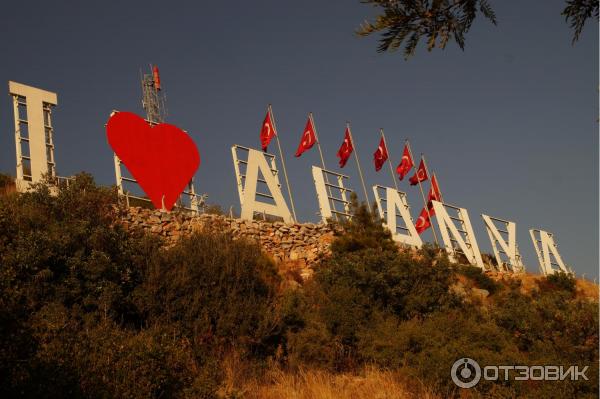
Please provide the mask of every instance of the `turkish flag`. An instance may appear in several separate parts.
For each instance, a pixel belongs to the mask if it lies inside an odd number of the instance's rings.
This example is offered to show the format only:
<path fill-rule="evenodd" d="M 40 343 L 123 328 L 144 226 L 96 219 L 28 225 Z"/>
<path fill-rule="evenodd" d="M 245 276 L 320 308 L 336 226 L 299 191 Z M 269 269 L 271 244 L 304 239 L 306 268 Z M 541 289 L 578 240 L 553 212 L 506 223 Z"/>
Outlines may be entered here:
<path fill-rule="evenodd" d="M 388 158 L 388 152 L 383 137 L 381 137 L 379 145 L 377 149 L 374 154 L 374 158 L 375 170 L 378 171 L 380 170 L 385 162 Z"/>
<path fill-rule="evenodd" d="M 407 143 L 404 148 L 402 159 L 400 163 L 397 167 L 396 170 L 399 176 L 399 180 L 403 180 L 403 179 L 413 167 L 414 163 L 410 154 L 409 148 Z"/>
<path fill-rule="evenodd" d="M 422 158 L 421 160 L 418 169 L 414 176 L 413 176 L 409 179 L 410 183 L 410 185 L 414 186 L 421 182 L 428 180 L 428 177 L 426 169 Z"/>
<path fill-rule="evenodd" d="M 301 140 L 301 141 L 295 154 L 295 157 L 301 157 L 302 153 L 308 150 L 313 147 L 316 142 L 316 136 L 313 124 L 310 117 L 309 117 L 306 124 Z"/>
<path fill-rule="evenodd" d="M 273 137 L 275 137 L 277 134 L 274 127 L 272 122 L 270 108 L 265 117 L 260 133 L 260 138 L 263 152 L 266 152 L 269 144 Z"/>
<path fill-rule="evenodd" d="M 337 157 L 339 158 L 339 165 L 342 169 L 345 166 L 353 151 L 353 147 L 352 140 L 350 134 L 348 126 L 345 131 L 345 135 L 344 140 L 340 148 L 337 153 Z"/>
<path fill-rule="evenodd" d="M 428 213 L 426 208 L 423 208 L 416 222 L 415 227 L 418 234 L 421 234 L 430 227 L 431 227 L 430 215 Z"/>
<path fill-rule="evenodd" d="M 428 206 L 429 212 L 431 216 L 435 215 L 435 211 L 433 207 L 432 201 L 434 200 L 440 202 L 442 202 L 441 195 L 435 174 L 434 173 L 431 179 L 431 187 L 428 196 Z"/>

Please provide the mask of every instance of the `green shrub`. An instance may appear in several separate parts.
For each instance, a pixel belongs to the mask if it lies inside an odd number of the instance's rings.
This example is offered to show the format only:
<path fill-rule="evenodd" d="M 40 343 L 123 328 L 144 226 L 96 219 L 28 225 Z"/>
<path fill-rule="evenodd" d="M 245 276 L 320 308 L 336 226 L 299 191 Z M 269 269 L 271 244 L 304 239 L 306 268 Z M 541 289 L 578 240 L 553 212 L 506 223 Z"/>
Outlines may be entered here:
<path fill-rule="evenodd" d="M 164 249 L 159 238 L 126 232 L 117 224 L 119 212 L 114 191 L 96 186 L 89 175 L 79 175 L 71 184 L 53 195 L 46 184 L 38 184 L 31 193 L 0 197 L 0 397 L 124 397 L 139 398 L 166 397 L 215 397 L 220 381 L 220 356 L 229 351 L 237 351 L 260 360 L 270 355 L 277 349 L 281 332 L 276 305 L 278 278 L 270 261 L 261 254 L 257 245 L 233 240 L 225 235 L 197 234 L 180 242 L 170 249 Z"/>
<path fill-rule="evenodd" d="M 459 300 L 448 289 L 453 280 L 450 266 L 446 257 L 439 257 L 429 247 L 415 253 L 399 252 L 389 233 L 365 207 L 354 204 L 354 219 L 344 224 L 344 232 L 338 236 L 332 244 L 333 255 L 317 266 L 313 282 L 305 287 L 301 310 L 294 313 L 304 315 L 305 328 L 290 333 L 288 348 L 290 356 L 295 362 L 304 361 L 313 364 L 317 363 L 338 370 L 351 368 L 363 359 L 359 352 L 359 341 L 377 317 L 387 317 L 399 321 L 425 316 L 434 312 L 462 306 Z"/>
<path fill-rule="evenodd" d="M 381 220 L 375 211 L 370 211 L 367 205 L 363 203 L 359 204 L 355 193 L 351 194 L 350 212 L 353 216 L 351 220 L 340 223 L 343 233 L 337 235 L 336 239 L 332 244 L 331 250 L 335 253 L 341 253 L 357 251 L 364 249 L 371 248 L 383 251 L 396 251 L 397 247 L 395 243 L 392 239 L 391 233 L 386 229 L 382 227 Z"/>
<path fill-rule="evenodd" d="M 557 395 L 553 390 L 560 389 L 560 397 L 586 397 L 586 395 L 597 395 L 597 385 L 589 382 L 598 380 L 598 303 L 591 303 L 585 300 L 576 300 L 567 292 L 543 290 L 533 296 L 525 295 L 516 289 L 501 292 L 495 299 L 495 304 L 490 310 L 490 315 L 495 324 L 507 332 L 522 354 L 524 364 L 569 365 L 589 366 L 587 375 L 590 381 L 562 381 L 558 387 L 550 382 L 537 386 L 522 387 L 524 397 L 541 397 Z"/>
<path fill-rule="evenodd" d="M 575 294 L 576 288 L 576 282 L 575 278 L 572 273 L 558 272 L 545 276 L 545 285 L 542 280 L 541 287 L 542 289 L 555 290 L 561 290 L 567 292 L 571 294 Z"/>
<path fill-rule="evenodd" d="M 274 313 L 276 294 L 279 278 L 273 265 L 260 251 L 259 245 L 234 240 L 228 234 L 197 233 L 179 241 L 174 247 L 161 252 L 151 260 L 143 275 L 144 281 L 135 292 L 136 303 L 148 325 L 175 325 L 181 334 L 190 338 L 198 347 L 217 348 L 223 353 L 229 347 L 235 346 L 239 350 L 247 350 L 256 355 L 269 355 L 273 349 L 271 334 L 277 332 L 277 321 Z"/>
<path fill-rule="evenodd" d="M 478 288 L 487 290 L 491 294 L 497 292 L 500 287 L 500 285 L 488 276 L 485 273 L 480 267 L 469 265 L 458 265 L 457 268 L 458 273 L 462 274 L 472 280 Z"/>
<path fill-rule="evenodd" d="M 11 176 L 6 174 L 0 173 L 0 189 L 4 189 L 5 188 L 13 185 L 14 183 L 14 178 Z"/>
<path fill-rule="evenodd" d="M 246 368 L 261 370 L 274 359 L 292 368 L 310 366 L 335 370 L 356 370 L 370 364 L 402 370 L 445 397 L 460 396 L 448 375 L 453 362 L 468 355 L 482 365 L 525 364 L 571 365 L 588 366 L 588 381 L 481 383 L 469 392 L 475 397 L 598 397 L 598 303 L 576 298 L 574 277 L 556 274 L 540 281 L 540 290 L 525 296 L 518 284 L 498 285 L 477 268 L 453 265 L 433 247 L 427 246 L 418 251 L 401 251 L 368 208 L 353 201 L 354 218 L 334 240 L 332 255 L 315 266 L 314 278 L 296 289 L 283 292 L 273 264 L 261 252 L 257 244 L 231 238 L 228 234 L 199 232 L 166 248 L 159 238 L 124 231 L 119 225 L 115 191 L 97 187 L 89 175 L 78 175 L 74 182 L 54 196 L 45 184 L 38 185 L 33 192 L 0 197 L 0 397 L 41 397 L 218 398 L 225 373 L 222 359 L 234 353 Z M 462 273 L 480 287 L 495 293 L 484 306 L 464 303 L 451 292 L 456 273 Z"/>
<path fill-rule="evenodd" d="M 563 382 L 558 388 L 553 381 L 532 383 L 512 380 L 500 383 L 483 381 L 468 392 L 477 397 L 525 397 L 532 398 L 554 396 L 568 397 L 597 395 L 596 381 L 598 377 L 598 304 L 575 300 L 566 290 L 544 290 L 532 296 L 521 294 L 519 284 L 507 284 L 505 288 L 490 278 L 477 267 L 452 265 L 432 247 L 426 246 L 417 252 L 398 252 L 387 233 L 365 209 L 354 205 L 360 216 L 345 224 L 345 229 L 333 243 L 333 255 L 318 265 L 313 281 L 307 284 L 286 303 L 284 320 L 294 326 L 286 334 L 287 359 L 291 366 L 307 365 L 338 370 L 355 369 L 367 364 L 402 370 L 446 397 L 457 397 L 460 393 L 449 377 L 453 362 L 463 357 L 471 357 L 483 365 L 530 365 L 545 364 L 589 366 L 588 375 L 591 381 Z M 473 281 L 476 286 L 495 294 L 486 306 L 463 303 L 451 293 L 450 287 L 454 280 L 454 273 L 461 273 Z"/>

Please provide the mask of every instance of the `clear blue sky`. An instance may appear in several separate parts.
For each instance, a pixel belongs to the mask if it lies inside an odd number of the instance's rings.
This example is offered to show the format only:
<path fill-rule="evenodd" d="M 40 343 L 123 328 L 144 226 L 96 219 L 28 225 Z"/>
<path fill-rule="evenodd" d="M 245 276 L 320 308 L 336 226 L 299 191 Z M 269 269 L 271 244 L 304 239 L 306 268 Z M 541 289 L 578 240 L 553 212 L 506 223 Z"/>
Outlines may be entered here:
<path fill-rule="evenodd" d="M 560 15 L 564 1 L 492 1 L 500 23 L 496 27 L 479 18 L 468 35 L 464 53 L 452 42 L 445 51 L 427 52 L 422 46 L 408 62 L 400 54 L 377 54 L 375 38 L 361 39 L 352 34 L 362 20 L 374 11 L 356 1 L 311 1 L 294 2 L 258 1 L 228 2 L 161 2 L 155 1 L 89 2 L 4 2 L 0 16 L 0 81 L 13 80 L 59 93 L 59 104 L 55 112 L 57 169 L 61 176 L 88 170 L 103 184 L 114 184 L 112 154 L 106 142 L 104 125 L 112 108 L 142 113 L 138 69 L 154 62 L 160 67 L 163 85 L 168 97 L 169 121 L 188 131 L 199 147 L 203 162 L 196 176 L 198 190 L 209 194 L 209 202 L 239 207 L 230 150 L 232 144 L 259 147 L 258 134 L 267 103 L 273 103 L 300 220 L 315 220 L 318 208 L 309 166 L 319 163 L 317 151 L 292 159 L 309 111 L 313 111 L 328 166 L 334 167 L 346 120 L 350 120 L 368 184 L 392 185 L 387 168 L 375 174 L 371 161 L 381 127 L 385 128 L 393 161 L 398 162 L 405 137 L 410 137 L 415 153 L 425 152 L 430 167 L 437 172 L 446 202 L 468 208 L 482 252 L 492 252 L 480 213 L 517 221 L 518 242 L 529 270 L 539 270 L 527 229 L 535 226 L 555 233 L 563 258 L 579 273 L 598 277 L 598 24 L 590 20 L 578 44 L 571 46 L 572 33 Z M 0 104 L 0 170 L 14 174 L 14 140 L 11 102 L 7 94 Z M 403 183 L 400 189 L 407 191 L 414 218 L 422 206 L 418 190 Z M 345 170 L 358 194 L 362 193 L 355 165 L 351 160 Z"/>

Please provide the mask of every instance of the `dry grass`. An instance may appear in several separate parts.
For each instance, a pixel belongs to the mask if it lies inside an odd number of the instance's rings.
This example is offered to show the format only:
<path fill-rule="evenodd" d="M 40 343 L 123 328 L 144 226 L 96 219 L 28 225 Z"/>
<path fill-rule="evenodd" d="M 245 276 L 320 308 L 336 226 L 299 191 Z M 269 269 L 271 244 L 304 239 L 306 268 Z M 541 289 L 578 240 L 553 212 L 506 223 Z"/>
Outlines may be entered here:
<path fill-rule="evenodd" d="M 230 397 L 256 399 L 357 399 L 365 398 L 372 399 L 400 399 L 411 398 L 436 399 L 441 398 L 434 394 L 422 383 L 413 377 L 408 377 L 400 371 L 393 371 L 383 370 L 373 367 L 368 367 L 358 373 L 333 373 L 322 370 L 312 370 L 304 369 L 294 372 L 283 371 L 275 366 L 262 372 L 260 376 L 254 375 L 256 370 L 249 370 L 237 358 L 233 357 L 225 361 L 225 381 L 220 392 L 221 397 Z"/>
<path fill-rule="evenodd" d="M 414 398 L 437 398 L 423 387 L 409 389 L 405 380 L 395 373 L 390 371 L 384 371 L 370 368 L 359 374 L 333 374 L 325 371 L 311 370 L 305 370 L 294 373 L 277 372 L 272 377 L 270 383 L 256 384 L 246 391 L 246 397 L 256 399 L 277 399 L 281 398 L 298 399 L 350 399 L 367 398 L 371 399 Z"/>
<path fill-rule="evenodd" d="M 539 290 L 539 282 L 544 279 L 544 276 L 528 272 L 527 273 L 510 275 L 511 274 L 501 274 L 491 275 L 490 277 L 497 281 L 516 279 L 521 281 L 521 293 L 527 295 L 531 295 L 531 293 Z M 598 302 L 600 293 L 599 285 L 594 282 L 580 278 L 576 278 L 576 296 L 580 299 L 586 299 L 591 301 Z M 465 279 L 458 274 L 459 281 L 463 281 Z"/>
<path fill-rule="evenodd" d="M 578 279 L 576 282 L 577 292 L 580 297 L 588 298 L 597 302 L 599 299 L 599 288 L 598 284 L 594 283 L 594 282 L 583 279 Z"/>

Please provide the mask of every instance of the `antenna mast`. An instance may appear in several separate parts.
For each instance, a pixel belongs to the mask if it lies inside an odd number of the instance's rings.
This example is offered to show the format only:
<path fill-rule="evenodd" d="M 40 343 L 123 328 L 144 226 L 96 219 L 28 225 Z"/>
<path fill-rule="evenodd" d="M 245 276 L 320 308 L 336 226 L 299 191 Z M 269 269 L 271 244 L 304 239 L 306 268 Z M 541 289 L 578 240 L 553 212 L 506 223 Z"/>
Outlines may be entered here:
<path fill-rule="evenodd" d="M 140 69 L 142 93 L 142 105 L 146 113 L 146 119 L 150 125 L 156 125 L 164 122 L 167 114 L 166 107 L 166 98 L 162 89 L 158 66 L 150 64 L 150 73 L 143 74 Z M 207 194 L 200 195 L 196 194 L 194 184 L 194 179 L 192 178 L 180 196 L 176 203 L 178 207 L 189 210 L 196 213 L 205 208 Z M 120 183 L 120 166 L 117 176 L 117 186 L 122 187 L 122 183 Z"/>
<path fill-rule="evenodd" d="M 159 70 L 156 65 L 150 65 L 150 73 L 142 74 L 141 78 L 142 96 L 142 105 L 146 113 L 148 122 L 157 124 L 164 122 L 166 115 L 165 97 L 162 91 L 160 79 Z"/>

